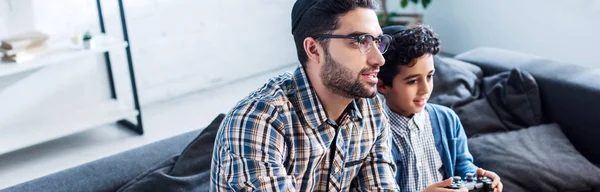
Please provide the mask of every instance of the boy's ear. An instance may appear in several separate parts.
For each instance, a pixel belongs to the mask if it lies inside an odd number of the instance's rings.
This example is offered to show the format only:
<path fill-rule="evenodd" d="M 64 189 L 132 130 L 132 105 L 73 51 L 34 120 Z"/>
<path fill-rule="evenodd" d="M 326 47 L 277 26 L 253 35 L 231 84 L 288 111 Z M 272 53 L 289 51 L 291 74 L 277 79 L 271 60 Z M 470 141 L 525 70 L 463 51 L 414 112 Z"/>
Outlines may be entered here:
<path fill-rule="evenodd" d="M 376 84 L 378 92 L 384 95 L 386 95 L 388 92 L 389 87 L 383 84 L 383 83 L 380 79 L 377 83 L 377 86 Z"/>

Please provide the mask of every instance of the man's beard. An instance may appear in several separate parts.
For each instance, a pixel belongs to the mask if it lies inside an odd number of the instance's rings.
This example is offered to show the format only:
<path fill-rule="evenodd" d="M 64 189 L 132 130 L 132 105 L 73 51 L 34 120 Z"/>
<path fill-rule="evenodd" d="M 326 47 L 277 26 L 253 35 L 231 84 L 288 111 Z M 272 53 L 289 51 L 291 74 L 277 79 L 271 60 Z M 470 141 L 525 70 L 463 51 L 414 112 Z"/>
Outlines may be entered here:
<path fill-rule="evenodd" d="M 328 50 L 325 50 L 325 63 L 322 68 L 320 76 L 326 88 L 327 88 L 334 93 L 345 97 L 352 98 L 370 98 L 376 95 L 375 85 L 366 86 L 362 83 L 360 81 L 361 74 L 367 72 L 374 70 L 370 68 L 364 68 L 357 75 L 352 74 L 351 70 L 334 60 L 331 56 Z"/>

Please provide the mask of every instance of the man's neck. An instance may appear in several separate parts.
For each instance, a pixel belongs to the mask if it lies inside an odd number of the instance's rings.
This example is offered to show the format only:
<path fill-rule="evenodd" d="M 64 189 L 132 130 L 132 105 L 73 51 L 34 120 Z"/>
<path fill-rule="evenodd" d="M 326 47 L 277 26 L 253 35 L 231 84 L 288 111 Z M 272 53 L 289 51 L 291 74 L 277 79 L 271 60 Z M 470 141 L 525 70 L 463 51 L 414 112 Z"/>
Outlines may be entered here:
<path fill-rule="evenodd" d="M 315 91 L 316 91 L 318 96 L 330 119 L 334 121 L 339 123 L 339 121 L 348 105 L 351 103 L 352 99 L 340 96 L 331 92 L 327 88 L 323 87 L 322 86 L 320 90 L 315 87 Z"/>
<path fill-rule="evenodd" d="M 311 84 L 315 91 L 329 118 L 334 121 L 339 123 L 338 120 L 340 120 L 344 112 L 348 105 L 352 102 L 353 98 L 348 98 L 344 96 L 339 95 L 332 92 L 326 87 L 324 86 L 320 77 L 315 73 L 311 73 L 307 71 L 307 76 L 309 77 Z"/>

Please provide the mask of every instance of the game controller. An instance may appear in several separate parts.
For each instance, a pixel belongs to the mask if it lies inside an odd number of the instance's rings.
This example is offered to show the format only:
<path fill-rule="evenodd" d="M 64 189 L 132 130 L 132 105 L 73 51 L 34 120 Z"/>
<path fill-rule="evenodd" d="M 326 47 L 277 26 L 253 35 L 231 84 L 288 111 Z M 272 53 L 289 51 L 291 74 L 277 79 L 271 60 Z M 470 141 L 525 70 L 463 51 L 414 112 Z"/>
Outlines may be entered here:
<path fill-rule="evenodd" d="M 473 173 L 468 173 L 463 181 L 460 176 L 457 176 L 453 177 L 453 183 L 448 186 L 445 188 L 452 189 L 461 189 L 465 188 L 469 190 L 469 192 L 492 192 L 495 190 L 491 187 L 492 181 L 490 178 L 486 177 L 475 177 Z"/>

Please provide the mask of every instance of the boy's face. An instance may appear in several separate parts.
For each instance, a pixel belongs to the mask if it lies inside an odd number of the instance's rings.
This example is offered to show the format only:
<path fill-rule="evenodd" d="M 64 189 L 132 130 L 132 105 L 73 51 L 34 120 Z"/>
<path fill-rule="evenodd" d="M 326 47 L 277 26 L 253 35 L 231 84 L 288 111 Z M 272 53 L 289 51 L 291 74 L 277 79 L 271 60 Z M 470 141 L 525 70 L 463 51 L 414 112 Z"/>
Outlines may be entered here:
<path fill-rule="evenodd" d="M 380 82 L 378 84 L 378 90 L 386 99 L 388 107 L 393 111 L 401 115 L 408 117 L 423 110 L 433 88 L 433 83 L 432 78 L 434 71 L 434 67 L 433 56 L 430 54 L 426 54 L 416 59 L 416 63 L 412 66 L 403 65 L 399 66 L 399 72 L 392 81 L 392 86 L 387 86 Z"/>

